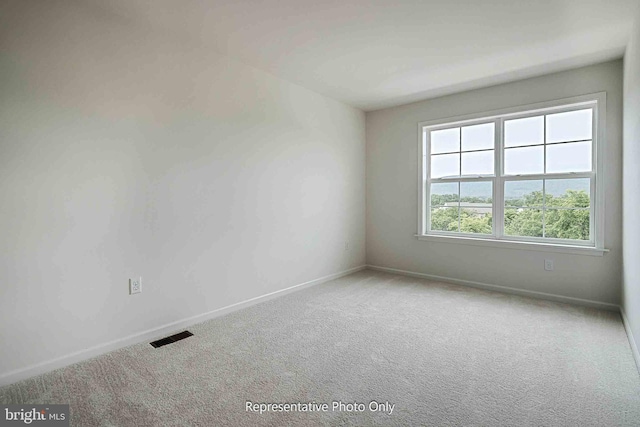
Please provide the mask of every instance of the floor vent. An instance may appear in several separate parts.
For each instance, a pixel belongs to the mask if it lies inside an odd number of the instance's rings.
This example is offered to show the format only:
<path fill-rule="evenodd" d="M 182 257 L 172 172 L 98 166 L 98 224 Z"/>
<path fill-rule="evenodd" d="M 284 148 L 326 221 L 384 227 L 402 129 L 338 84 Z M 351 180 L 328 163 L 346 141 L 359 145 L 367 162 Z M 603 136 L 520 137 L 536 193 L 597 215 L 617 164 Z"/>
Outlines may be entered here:
<path fill-rule="evenodd" d="M 188 331 L 185 331 L 178 333 L 168 337 L 149 343 L 155 348 L 161 347 L 172 343 L 189 337 L 194 335 L 190 332 Z"/>

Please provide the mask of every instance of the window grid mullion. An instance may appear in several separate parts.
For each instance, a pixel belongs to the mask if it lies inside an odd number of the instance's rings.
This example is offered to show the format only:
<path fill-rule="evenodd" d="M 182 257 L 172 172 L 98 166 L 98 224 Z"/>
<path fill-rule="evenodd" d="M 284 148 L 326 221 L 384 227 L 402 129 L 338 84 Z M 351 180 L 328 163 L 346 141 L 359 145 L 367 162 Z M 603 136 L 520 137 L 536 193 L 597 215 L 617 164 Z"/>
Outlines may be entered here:
<path fill-rule="evenodd" d="M 546 237 L 546 224 L 545 220 L 546 208 L 546 179 L 542 179 L 543 191 L 542 212 L 542 238 Z"/>
<path fill-rule="evenodd" d="M 461 125 L 456 129 L 458 129 L 458 152 L 457 150 L 458 158 L 458 175 L 462 175 L 462 144 L 461 129 Z M 457 232 L 460 233 L 461 229 L 461 217 L 460 198 L 460 194 L 461 188 L 460 181 L 457 181 L 458 194 L 457 195 L 458 202 L 457 203 Z"/>
<path fill-rule="evenodd" d="M 458 159 L 458 175 L 462 176 L 462 125 L 458 129 L 458 142 L 459 146 Z M 458 233 L 460 233 L 462 229 L 461 219 L 462 215 L 462 211 L 460 208 L 460 193 L 462 190 L 462 186 L 458 180 Z"/>
<path fill-rule="evenodd" d="M 543 135 L 544 147 L 543 145 L 544 166 L 543 171 L 546 176 L 547 172 L 547 115 L 543 115 Z M 546 213 L 546 179 L 543 179 L 542 182 L 543 186 L 542 223 L 542 237 L 545 238 L 546 236 L 546 221 L 545 217 Z"/>
<path fill-rule="evenodd" d="M 540 174 L 514 175 L 504 175 L 505 180 L 509 181 L 530 180 L 553 179 L 565 179 L 588 178 L 592 178 L 596 174 L 593 172 L 562 172 L 564 173 Z"/>
<path fill-rule="evenodd" d="M 496 239 L 502 238 L 504 231 L 504 190 L 503 167 L 503 133 L 504 119 L 500 118 L 495 121 L 494 127 L 495 131 L 494 136 L 495 140 L 494 144 L 495 148 L 494 159 L 494 169 L 496 177 L 494 181 L 493 210 L 493 231 Z"/>
<path fill-rule="evenodd" d="M 597 183 L 597 178 L 595 173 L 591 176 L 590 185 L 590 222 L 589 226 L 590 240 L 594 245 L 601 239 L 596 234 L 602 231 L 596 229 L 596 224 L 602 214 L 602 208 L 598 208 L 598 203 L 601 198 L 597 193 L 603 191 L 602 187 L 598 188 Z M 598 103 L 592 109 L 592 173 L 597 172 L 601 177 L 604 171 L 598 169 L 598 147 L 602 142 L 597 133 L 598 131 L 597 123 L 598 117 Z"/>
<path fill-rule="evenodd" d="M 431 131 L 424 131 L 424 142 L 422 148 L 424 152 L 423 169 L 423 174 L 426 188 L 423 194 L 424 199 L 422 205 L 427 214 L 422 216 L 424 217 L 423 229 L 425 233 L 431 233 L 431 194 L 430 190 L 431 182 Z"/>
<path fill-rule="evenodd" d="M 462 175 L 462 140 L 461 131 L 462 127 L 458 127 L 458 134 L 459 150 L 459 154 L 458 152 L 459 157 L 459 161 L 458 165 L 459 171 L 458 170 L 459 175 Z"/>

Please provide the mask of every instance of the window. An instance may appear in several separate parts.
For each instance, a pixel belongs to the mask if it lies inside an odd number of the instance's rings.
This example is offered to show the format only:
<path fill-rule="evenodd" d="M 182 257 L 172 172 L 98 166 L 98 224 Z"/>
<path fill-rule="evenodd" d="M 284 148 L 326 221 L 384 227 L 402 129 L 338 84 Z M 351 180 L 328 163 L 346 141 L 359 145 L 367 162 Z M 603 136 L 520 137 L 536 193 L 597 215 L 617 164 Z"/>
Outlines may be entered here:
<path fill-rule="evenodd" d="M 476 117 L 466 117 L 420 124 L 422 166 L 421 177 L 419 237 L 450 237 L 488 241 L 537 244 L 603 249 L 602 232 L 603 202 L 598 149 L 602 149 L 601 132 L 603 126 L 605 94 L 588 96 L 491 113 Z"/>

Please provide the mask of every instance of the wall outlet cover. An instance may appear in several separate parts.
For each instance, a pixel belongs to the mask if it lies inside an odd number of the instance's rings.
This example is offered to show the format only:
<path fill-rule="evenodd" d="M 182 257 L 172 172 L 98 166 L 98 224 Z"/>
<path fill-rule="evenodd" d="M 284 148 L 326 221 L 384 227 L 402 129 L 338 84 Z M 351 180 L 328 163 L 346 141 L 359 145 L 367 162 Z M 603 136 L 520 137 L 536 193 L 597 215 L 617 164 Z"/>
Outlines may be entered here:
<path fill-rule="evenodd" d="M 553 271 L 554 269 L 554 262 L 553 260 L 545 259 L 544 264 L 544 269 L 547 271 Z"/>
<path fill-rule="evenodd" d="M 129 279 L 129 287 L 130 293 L 131 295 L 139 293 L 143 292 L 142 291 L 142 277 L 135 279 Z"/>

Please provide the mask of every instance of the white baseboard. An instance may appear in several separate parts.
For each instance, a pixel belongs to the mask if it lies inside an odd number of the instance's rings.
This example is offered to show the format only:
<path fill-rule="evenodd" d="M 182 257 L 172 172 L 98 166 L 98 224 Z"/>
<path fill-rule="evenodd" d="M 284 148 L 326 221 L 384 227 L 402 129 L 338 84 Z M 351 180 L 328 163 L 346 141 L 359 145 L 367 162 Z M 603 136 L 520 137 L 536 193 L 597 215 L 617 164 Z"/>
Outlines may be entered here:
<path fill-rule="evenodd" d="M 496 285 L 435 275 L 420 273 L 397 269 L 372 265 L 367 265 L 368 269 L 407 276 L 421 278 L 433 281 L 446 282 L 486 290 L 548 300 L 565 303 L 602 309 L 619 312 L 621 307 L 616 304 L 602 302 L 565 296 L 560 295 Z"/>
<path fill-rule="evenodd" d="M 621 307 L 620 311 L 623 323 L 630 345 L 635 362 L 640 374 L 640 353 L 636 342 L 634 337 L 624 309 Z"/>
<path fill-rule="evenodd" d="M 143 342 L 150 341 L 175 332 L 181 329 L 209 320 L 294 292 L 338 278 L 363 270 L 367 266 L 359 266 L 277 291 L 227 306 L 208 312 L 173 322 L 145 331 L 63 356 L 0 375 L 0 386 L 11 384 L 26 379 L 94 357 L 125 347 Z"/>

